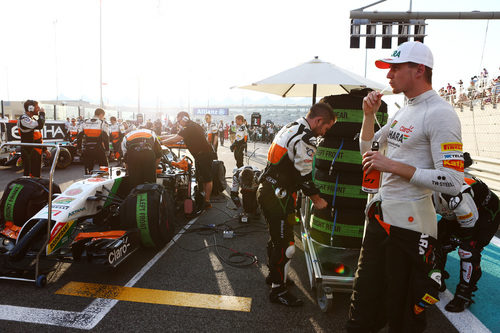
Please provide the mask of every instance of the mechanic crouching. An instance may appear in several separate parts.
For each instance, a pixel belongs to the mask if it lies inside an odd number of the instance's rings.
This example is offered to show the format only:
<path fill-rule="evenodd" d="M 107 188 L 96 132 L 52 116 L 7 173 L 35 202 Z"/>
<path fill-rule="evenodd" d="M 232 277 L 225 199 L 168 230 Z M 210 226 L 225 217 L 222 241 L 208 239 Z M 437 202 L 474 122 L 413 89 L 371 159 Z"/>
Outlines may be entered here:
<path fill-rule="evenodd" d="M 124 155 L 124 159 L 129 177 L 129 183 L 131 188 L 135 188 L 137 185 L 145 183 L 156 183 L 156 169 L 160 161 L 162 154 L 161 144 L 155 132 L 150 129 L 142 128 L 127 133 L 123 138 L 121 148 Z"/>
<path fill-rule="evenodd" d="M 438 224 L 438 239 L 442 244 L 445 257 L 442 265 L 444 270 L 447 254 L 459 247 L 460 267 L 460 277 L 454 297 L 444 308 L 450 312 L 461 312 L 473 303 L 473 292 L 477 290 L 477 284 L 482 274 L 481 267 L 481 253 L 485 246 L 489 244 L 499 227 L 500 221 L 500 205 L 498 196 L 490 190 L 487 185 L 477 178 L 465 178 L 461 191 L 456 197 L 437 192 L 433 192 L 433 200 L 437 211 L 442 217 Z M 465 167 L 471 166 L 472 162 L 468 153 L 464 153 Z M 441 291 L 447 289 L 443 278 L 442 282 Z M 449 273 L 443 273 L 445 279 L 449 277 Z"/>
<path fill-rule="evenodd" d="M 108 160 L 106 154 L 109 149 L 108 125 L 104 120 L 105 112 L 102 108 L 97 108 L 94 113 L 94 117 L 83 122 L 82 128 L 77 137 L 77 149 L 80 150 L 83 144 L 82 160 L 84 165 L 86 175 L 90 175 L 96 162 L 98 163 L 98 166 L 103 166 L 108 167 Z"/>
<path fill-rule="evenodd" d="M 27 100 L 24 104 L 25 113 L 19 117 L 18 124 L 17 124 L 22 143 L 43 143 L 42 134 L 40 130 L 43 129 L 45 122 L 45 113 L 43 109 L 39 107 L 38 102 L 33 100 Z M 47 157 L 50 158 L 50 152 L 44 148 L 21 147 L 21 157 L 23 162 L 24 168 L 23 176 L 40 177 L 41 172 L 42 152 L 43 150 Z M 34 115 L 38 115 L 38 120 L 33 118 Z"/>
<path fill-rule="evenodd" d="M 266 279 L 266 283 L 271 284 L 270 301 L 288 306 L 299 306 L 304 303 L 287 290 L 287 275 L 291 259 L 295 251 L 293 227 L 295 223 L 295 203 L 294 194 L 299 189 L 310 198 L 317 209 L 323 209 L 327 206 L 327 202 L 319 196 L 319 191 L 314 185 L 312 178 L 312 164 L 314 155 L 316 151 L 316 136 L 322 136 L 336 122 L 336 116 L 329 105 L 322 103 L 313 105 L 305 118 L 301 118 L 283 127 L 274 139 L 268 153 L 267 165 L 260 179 L 261 184 L 257 194 L 259 203 L 269 228 L 270 236 L 267 249 L 270 274 Z"/>
<path fill-rule="evenodd" d="M 235 170 L 233 174 L 233 182 L 231 188 L 231 198 L 237 207 L 241 207 L 241 203 L 238 192 L 241 186 L 241 190 L 243 205 L 243 209 L 244 215 L 240 217 L 242 222 L 248 222 L 242 219 L 250 217 L 258 217 L 258 206 L 256 194 L 258 187 L 258 180 L 261 174 L 261 169 L 248 165 Z"/>

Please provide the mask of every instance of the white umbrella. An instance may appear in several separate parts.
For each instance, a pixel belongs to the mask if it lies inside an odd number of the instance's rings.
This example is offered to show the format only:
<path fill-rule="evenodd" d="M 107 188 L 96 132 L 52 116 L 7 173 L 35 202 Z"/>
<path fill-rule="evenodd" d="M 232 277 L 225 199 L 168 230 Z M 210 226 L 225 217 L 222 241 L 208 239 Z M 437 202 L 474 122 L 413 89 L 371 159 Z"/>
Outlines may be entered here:
<path fill-rule="evenodd" d="M 321 60 L 316 57 L 310 61 L 272 76 L 263 80 L 239 88 L 269 93 L 279 95 L 283 97 L 313 97 L 313 105 L 316 100 L 316 96 L 326 96 L 347 93 L 353 89 L 368 88 L 379 91 L 384 90 L 384 85 L 368 79 L 332 64 Z M 384 93 L 391 94 L 390 90 Z"/>

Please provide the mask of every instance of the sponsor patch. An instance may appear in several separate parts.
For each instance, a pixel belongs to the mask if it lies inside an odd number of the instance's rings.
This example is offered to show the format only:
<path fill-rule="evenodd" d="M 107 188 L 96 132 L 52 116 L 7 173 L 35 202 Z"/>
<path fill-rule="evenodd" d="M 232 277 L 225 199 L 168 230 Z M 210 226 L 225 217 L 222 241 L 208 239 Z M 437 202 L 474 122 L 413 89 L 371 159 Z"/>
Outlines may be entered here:
<path fill-rule="evenodd" d="M 66 197 L 59 197 L 53 201 L 53 203 L 64 204 L 68 204 L 74 200 L 76 198 Z"/>
<path fill-rule="evenodd" d="M 422 299 L 423 300 L 427 303 L 431 305 L 436 304 L 434 303 L 438 302 L 438 299 L 437 299 L 426 293 Z"/>
<path fill-rule="evenodd" d="M 394 120 L 390 127 L 393 128 L 394 128 L 394 126 L 399 122 L 396 120 Z"/>
<path fill-rule="evenodd" d="M 101 182 L 107 180 L 104 178 L 89 178 L 88 181 L 91 182 Z"/>
<path fill-rule="evenodd" d="M 449 143 L 445 143 L 441 144 L 441 150 L 442 152 L 451 151 L 462 151 L 463 147 L 462 143 L 458 142 L 447 142 Z"/>
<path fill-rule="evenodd" d="M 68 190 L 65 192 L 65 196 L 66 195 L 74 196 L 79 194 L 82 193 L 83 190 L 80 188 L 76 188 Z"/>
<path fill-rule="evenodd" d="M 457 219 L 460 220 L 465 220 L 470 218 L 474 215 L 473 214 L 471 211 L 470 213 L 462 216 L 457 216 Z"/>
<path fill-rule="evenodd" d="M 456 170 L 457 171 L 463 172 L 464 170 L 464 161 L 462 160 L 443 160 L 443 167 L 444 167 Z"/>
<path fill-rule="evenodd" d="M 443 159 L 463 159 L 463 154 L 461 153 L 452 153 L 454 154 L 446 153 L 448 154 L 443 154 Z"/>
<path fill-rule="evenodd" d="M 414 312 L 417 316 L 418 315 L 424 311 L 424 308 L 416 304 L 414 306 Z"/>

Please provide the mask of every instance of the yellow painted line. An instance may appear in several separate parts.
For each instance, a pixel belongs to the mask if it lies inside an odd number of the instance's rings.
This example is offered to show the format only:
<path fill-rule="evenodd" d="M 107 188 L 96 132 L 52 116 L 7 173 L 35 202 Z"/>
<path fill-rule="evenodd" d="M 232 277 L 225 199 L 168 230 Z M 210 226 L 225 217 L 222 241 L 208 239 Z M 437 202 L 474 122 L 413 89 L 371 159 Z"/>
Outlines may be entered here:
<path fill-rule="evenodd" d="M 74 282 L 70 282 L 58 290 L 55 294 L 96 298 L 114 299 L 124 301 L 179 306 L 211 309 L 237 311 L 250 312 L 251 308 L 251 298 L 243 297 L 219 295 L 195 293 L 171 291 L 117 286 L 101 284 Z"/>

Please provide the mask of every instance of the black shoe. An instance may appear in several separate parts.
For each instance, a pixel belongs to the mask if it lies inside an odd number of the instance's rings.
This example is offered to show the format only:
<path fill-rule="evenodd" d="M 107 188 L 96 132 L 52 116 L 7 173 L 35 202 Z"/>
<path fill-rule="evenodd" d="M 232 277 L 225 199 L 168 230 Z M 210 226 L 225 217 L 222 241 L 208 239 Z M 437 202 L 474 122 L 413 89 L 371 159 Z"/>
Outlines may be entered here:
<path fill-rule="evenodd" d="M 300 306 L 304 305 L 302 300 L 297 298 L 289 291 L 283 286 L 281 286 L 276 288 L 272 288 L 269 297 L 270 301 L 274 303 L 278 303 L 287 306 L 295 307 L 296 306 Z"/>
<path fill-rule="evenodd" d="M 286 280 L 285 285 L 287 288 L 295 286 L 295 282 L 289 278 L 287 278 L 287 282 Z M 270 275 L 268 275 L 265 280 L 266 284 L 268 285 L 272 285 L 272 279 Z"/>
<path fill-rule="evenodd" d="M 445 306 L 445 309 L 449 312 L 461 312 L 465 310 L 465 308 L 470 306 L 473 302 L 470 298 L 466 298 L 462 296 L 458 295 L 454 295 L 456 296 Z"/>

